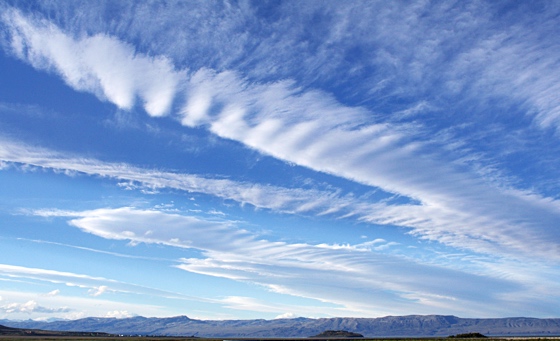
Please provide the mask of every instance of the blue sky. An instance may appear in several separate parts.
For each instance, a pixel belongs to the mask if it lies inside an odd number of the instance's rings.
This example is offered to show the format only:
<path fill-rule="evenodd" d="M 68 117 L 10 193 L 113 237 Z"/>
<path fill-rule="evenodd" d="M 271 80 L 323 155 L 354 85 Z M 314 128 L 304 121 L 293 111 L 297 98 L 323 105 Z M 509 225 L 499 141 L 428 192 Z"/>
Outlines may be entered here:
<path fill-rule="evenodd" d="M 224 319 L 451 314 L 463 317 L 560 316 L 560 204 L 559 200 L 560 138 L 560 6 L 554 1 L 372 1 L 345 3 L 334 1 L 188 1 L 121 2 L 109 1 L 3 1 L 0 13 L 0 318 L 29 319 L 186 315 L 196 319 Z"/>

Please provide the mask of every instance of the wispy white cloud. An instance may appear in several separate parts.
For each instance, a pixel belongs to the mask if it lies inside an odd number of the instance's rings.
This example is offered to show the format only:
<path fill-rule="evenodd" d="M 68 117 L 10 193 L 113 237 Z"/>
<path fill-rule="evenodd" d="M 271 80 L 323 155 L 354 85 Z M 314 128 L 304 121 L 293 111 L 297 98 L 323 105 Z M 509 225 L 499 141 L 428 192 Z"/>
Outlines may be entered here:
<path fill-rule="evenodd" d="M 108 291 L 109 287 L 103 285 L 96 288 L 93 288 L 88 291 L 90 296 L 96 297 L 99 296 Z"/>
<path fill-rule="evenodd" d="M 36 68 L 54 72 L 60 75 L 68 85 L 79 91 L 87 91 L 110 101 L 122 109 L 130 109 L 135 105 L 136 97 L 140 98 L 147 113 L 153 116 L 162 116 L 168 113 L 174 100 L 180 78 L 185 77 L 183 72 L 174 70 L 173 64 L 166 57 L 150 57 L 136 53 L 133 47 L 118 40 L 101 34 L 88 37 L 75 38 L 68 35 L 52 24 L 43 20 L 30 20 L 13 8 L 3 12 L 2 19 L 10 31 L 10 38 L 11 51 L 19 58 L 29 63 Z"/>
<path fill-rule="evenodd" d="M 20 266 L 5 264 L 0 264 L 0 276 L 10 279 L 23 279 L 35 281 L 45 282 L 86 289 L 91 297 L 96 297 L 106 292 L 146 295 L 154 295 L 159 297 L 186 300 L 204 301 L 204 298 L 196 298 L 181 294 L 128 283 L 106 278 L 55 270 Z"/>
<path fill-rule="evenodd" d="M 113 310 L 113 311 L 106 312 L 108 313 L 103 317 L 116 318 L 127 318 L 135 316 L 135 315 L 125 310 Z"/>
<path fill-rule="evenodd" d="M 170 316 L 170 312 L 159 306 L 155 306 L 148 304 L 140 304 L 120 302 L 117 300 L 107 300 L 97 297 L 93 298 L 87 296 L 83 297 L 60 294 L 55 296 L 46 297 L 37 293 L 20 290 L 16 291 L 0 290 L 0 293 L 4 299 L 0 301 L 0 317 L 14 320 L 21 319 L 26 319 L 43 320 L 51 318 L 74 319 L 83 318 L 89 316 L 109 317 L 110 316 L 118 317 L 120 311 L 122 316 L 129 311 L 128 315 L 144 314 L 152 316 Z"/>
<path fill-rule="evenodd" d="M 124 253 L 114 252 L 102 250 L 86 247 L 75 245 L 68 244 L 49 241 L 43 240 L 33 240 L 22 238 L 17 238 L 18 241 L 25 241 L 40 244 L 45 244 L 58 246 L 91 252 L 109 255 L 124 258 L 136 259 L 140 259 L 154 261 L 159 261 L 171 263 L 176 260 L 170 259 L 153 257 L 133 255 L 128 254 Z"/>
<path fill-rule="evenodd" d="M 371 316 L 394 313 L 402 309 L 424 313 L 436 311 L 472 315 L 477 311 L 481 295 L 485 295 L 485 299 L 500 302 L 497 306 L 507 309 L 507 303 L 501 296 L 508 292 L 515 293 L 521 290 L 521 282 L 494 278 L 491 274 L 479 275 L 424 264 L 398 257 L 378 253 L 362 246 L 291 244 L 260 239 L 228 222 L 208 220 L 172 213 L 123 207 L 115 209 L 101 209 L 79 212 L 52 212 L 57 216 L 68 216 L 70 224 L 90 233 L 109 239 L 128 240 L 138 243 L 151 243 L 183 248 L 193 248 L 203 252 L 204 257 L 184 259 L 178 268 L 196 273 L 259 284 L 275 292 L 310 298 L 338 305 L 342 308 L 333 308 L 333 312 L 348 315 L 355 314 Z M 482 294 L 477 288 L 483 285 L 487 290 Z M 48 215 L 46 211 L 36 212 L 42 216 Z M 395 298 L 401 303 L 394 305 Z M 374 244 L 384 243 L 378 239 Z"/>
<path fill-rule="evenodd" d="M 560 71 L 557 49 L 558 39 L 553 33 L 557 23 L 555 19 L 560 10 L 555 4 L 550 3 L 533 6 L 526 4 L 507 6 L 482 2 L 455 3 L 407 2 L 377 2 L 342 4 L 336 2 L 303 4 L 287 1 L 276 5 L 271 16 L 267 8 L 271 4 L 221 4 L 210 2 L 191 4 L 186 12 L 183 4 L 168 4 L 159 7 L 152 4 L 77 3 L 73 4 L 41 3 L 34 15 L 24 15 L 6 6 L 4 21 L 11 30 L 11 49 L 17 51 L 33 47 L 27 42 L 42 30 L 60 33 L 69 31 L 74 38 L 52 37 L 36 45 L 36 53 L 74 65 L 68 72 L 79 74 L 81 60 L 64 51 L 75 51 L 58 42 L 66 41 L 86 45 L 87 35 L 107 38 L 92 55 L 101 75 L 106 70 L 102 61 L 113 58 L 116 63 L 133 60 L 114 76 L 128 75 L 125 71 L 132 68 L 144 71 L 143 63 L 135 60 L 158 60 L 144 57 L 132 50 L 130 43 L 134 42 L 142 53 L 153 56 L 168 56 L 177 65 L 185 65 L 192 70 L 206 69 L 239 71 L 256 81 L 294 79 L 303 86 L 316 85 L 326 89 L 333 85 L 351 102 L 387 103 L 387 98 L 405 101 L 405 106 L 393 104 L 385 115 L 403 116 L 412 101 L 412 108 L 430 108 L 442 99 L 456 101 L 459 93 L 462 101 L 484 103 L 500 101 L 506 109 L 512 104 L 526 104 L 526 111 L 543 127 L 558 126 L 555 81 Z M 157 81 L 166 99 L 174 87 L 161 76 Z M 111 96 L 119 103 L 129 103 L 133 99 L 129 92 L 121 90 L 122 96 Z M 100 21 L 109 7 L 119 20 Z M 162 75 L 172 74 L 170 64 L 152 68 L 165 71 Z M 62 27 L 55 29 L 42 18 L 50 18 Z M 43 47 L 50 44 L 61 49 L 56 54 Z M 98 57 L 109 45 L 114 47 L 106 57 Z M 501 111 L 507 120 L 513 114 Z M 122 39 L 120 45 L 110 36 Z M 125 80 L 115 79 L 115 86 Z"/>
<path fill-rule="evenodd" d="M 66 313 L 71 311 L 70 309 L 65 307 L 61 308 L 49 308 L 39 305 L 35 300 L 31 300 L 24 303 L 11 303 L 5 304 L 0 306 L 0 311 L 7 314 L 18 313 L 32 314 L 35 313 L 49 314 L 60 313 Z"/>
<path fill-rule="evenodd" d="M 217 74 L 200 71 L 194 78 L 208 91 L 204 94 L 212 99 L 203 116 L 198 111 L 194 120 L 187 104 L 183 125 L 207 125 L 211 131 L 222 137 L 239 141 L 266 154 L 319 171 L 336 175 L 419 201 L 420 205 L 395 205 L 373 210 L 371 222 L 411 227 L 415 234 L 445 243 L 466 238 L 475 243 L 457 242 L 454 246 L 478 245 L 475 249 L 489 253 L 496 245 L 512 255 L 522 251 L 534 255 L 534 250 L 528 251 L 527 246 L 533 244 L 536 236 L 548 235 L 545 240 L 557 240 L 555 230 L 549 228 L 559 221 L 560 206 L 556 200 L 510 188 L 454 163 L 443 155 L 439 155 L 430 150 L 428 142 L 420 142 L 414 139 L 415 130 L 407 125 L 368 123 L 363 109 L 344 106 L 338 103 L 327 94 L 316 91 L 303 91 L 286 82 L 267 85 L 250 84 L 231 73 Z M 554 241 L 545 248 L 552 258 L 559 259 Z M 229 84 L 225 91 L 219 84 Z M 188 99 L 197 103 L 196 97 Z M 219 104 L 219 109 L 211 109 Z M 386 213 L 390 218 L 384 219 Z"/>
<path fill-rule="evenodd" d="M 50 292 L 46 294 L 46 296 L 51 297 L 52 297 L 56 296 L 60 294 L 60 290 L 56 289 L 52 291 L 50 291 Z"/>
<path fill-rule="evenodd" d="M 209 194 L 222 198 L 236 201 L 242 204 L 251 204 L 258 208 L 265 208 L 288 212 L 303 212 L 315 210 L 322 211 L 327 206 L 330 212 L 336 212 L 347 204 L 342 199 L 340 208 L 332 207 L 329 203 L 337 196 L 337 192 L 325 192 L 310 190 L 289 189 L 275 186 L 261 185 L 224 179 L 214 179 L 196 175 L 138 168 L 124 163 L 107 163 L 94 159 L 71 157 L 42 148 L 36 148 L 3 138 L 0 147 L 0 158 L 7 166 L 20 164 L 24 169 L 35 168 L 51 169 L 58 172 L 74 172 L 120 180 L 120 186 L 129 189 L 135 189 L 144 187 L 150 190 L 170 188 L 193 192 Z"/>
<path fill-rule="evenodd" d="M 3 276 L 19 278 L 20 277 L 51 281 L 54 283 L 59 283 L 64 284 L 68 283 L 77 286 L 85 286 L 84 282 L 88 280 L 94 281 L 107 280 L 100 277 L 93 277 L 85 275 L 59 271 L 35 268 L 31 268 L 5 264 L 0 264 L 0 272 Z"/>
<path fill-rule="evenodd" d="M 282 314 L 281 314 L 275 317 L 275 319 L 289 319 L 295 318 L 299 317 L 295 314 L 290 312 Z"/>
<path fill-rule="evenodd" d="M 219 300 L 225 307 L 236 310 L 241 310 L 254 311 L 262 313 L 277 313 L 280 311 L 297 311 L 302 315 L 310 317 L 319 312 L 323 314 L 331 314 L 336 311 L 337 307 L 328 307 L 316 305 L 293 305 L 276 302 L 270 302 L 257 299 L 251 297 L 233 296 L 229 296 Z M 275 318 L 285 318 L 296 317 L 288 313 L 285 313 Z"/>
<path fill-rule="evenodd" d="M 555 200 L 532 193 L 494 187 L 466 173 L 458 172 L 447 166 L 424 160 L 428 166 L 419 168 L 412 167 L 416 157 L 401 150 L 400 155 L 391 155 L 391 149 L 387 149 L 378 161 L 375 154 L 361 168 L 340 169 L 344 172 L 352 172 L 356 169 L 366 179 L 377 181 L 376 174 L 391 179 L 392 187 L 397 186 L 412 197 L 425 199 L 419 204 L 398 204 L 381 201 L 371 202 L 351 196 L 342 196 L 337 192 L 285 188 L 274 186 L 238 182 L 230 180 L 206 178 L 194 175 L 142 169 L 125 164 L 104 163 L 94 159 L 72 158 L 40 148 L 33 148 L 4 139 L 0 147 L 0 159 L 7 162 L 67 172 L 75 172 L 111 178 L 127 182 L 131 187 L 144 186 L 151 189 L 169 188 L 207 194 L 245 204 L 286 213 L 313 214 L 328 214 L 340 217 L 353 217 L 357 220 L 375 224 L 403 226 L 411 229 L 411 233 L 421 238 L 437 241 L 454 247 L 476 251 L 491 255 L 528 258 L 537 257 L 553 262 L 557 257 L 553 235 L 555 230 L 547 227 L 554 225 L 560 211 Z M 326 153 L 321 163 L 331 167 L 344 167 L 341 162 L 338 166 L 326 163 L 331 157 Z M 375 167 L 376 161 L 391 163 L 372 170 L 366 166 Z M 326 138 L 324 144 L 336 149 L 335 145 Z M 410 168 L 401 170 L 396 165 L 410 164 Z M 433 171 L 440 175 L 436 180 L 430 175 Z M 536 242 L 541 246 L 537 251 L 533 246 Z M 359 165 L 360 157 L 354 161 Z M 416 193 L 409 193 L 416 188 Z"/>
<path fill-rule="evenodd" d="M 449 68 L 447 82 L 451 88 L 458 87 L 467 94 L 484 102 L 499 98 L 507 103 L 517 103 L 530 115 L 534 117 L 535 122 L 542 128 L 552 127 L 558 129 L 560 121 L 560 111 L 557 80 L 560 75 L 559 40 L 550 36 L 550 29 L 555 25 L 553 20 L 554 14 L 558 9 L 551 9 L 551 13 L 542 16 L 539 28 L 534 30 L 528 27 L 535 27 L 535 17 L 518 16 L 516 22 L 512 23 L 507 31 L 495 31 L 479 41 L 473 43 L 471 48 L 457 55 Z"/>

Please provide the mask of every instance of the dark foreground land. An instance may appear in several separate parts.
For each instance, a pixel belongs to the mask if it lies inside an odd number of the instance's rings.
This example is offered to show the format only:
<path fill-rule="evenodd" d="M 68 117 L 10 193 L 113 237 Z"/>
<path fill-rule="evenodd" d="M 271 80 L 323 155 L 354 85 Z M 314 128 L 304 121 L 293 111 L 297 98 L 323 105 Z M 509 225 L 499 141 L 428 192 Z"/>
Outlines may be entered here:
<path fill-rule="evenodd" d="M 162 336 L 119 336 L 115 335 L 111 336 L 50 336 L 46 335 L 42 336 L 28 336 L 20 335 L 14 336 L 4 335 L 0 335 L 0 341 L 7 341 L 11 340 L 24 341 L 68 341 L 72 340 L 81 341 L 310 341 L 310 338 L 259 338 L 253 339 L 249 338 L 237 339 L 211 338 L 178 337 Z M 509 337 L 471 338 L 462 340 L 467 341 L 545 341 L 549 340 L 553 341 L 560 340 L 559 336 L 541 337 Z M 362 341 L 448 341 L 453 339 L 443 338 L 362 338 L 356 339 Z M 312 341 L 342 341 L 357 340 L 352 338 L 336 339 L 332 338 L 324 339 L 313 338 Z"/>
<path fill-rule="evenodd" d="M 472 341 L 528 341 L 551 340 L 560 340 L 560 336 L 536 337 L 487 337 L 479 333 L 458 334 L 446 337 L 391 338 L 379 338 L 363 337 L 361 334 L 344 331 L 337 331 L 329 330 L 315 336 L 303 338 L 218 338 L 214 337 L 208 338 L 199 337 L 149 336 L 118 335 L 98 332 L 87 332 L 55 331 L 19 328 L 13 328 L 0 325 L 0 341 L 67 341 L 161 341 L 351 341 L 349 340 L 360 341 L 449 341 L 453 340 Z"/>

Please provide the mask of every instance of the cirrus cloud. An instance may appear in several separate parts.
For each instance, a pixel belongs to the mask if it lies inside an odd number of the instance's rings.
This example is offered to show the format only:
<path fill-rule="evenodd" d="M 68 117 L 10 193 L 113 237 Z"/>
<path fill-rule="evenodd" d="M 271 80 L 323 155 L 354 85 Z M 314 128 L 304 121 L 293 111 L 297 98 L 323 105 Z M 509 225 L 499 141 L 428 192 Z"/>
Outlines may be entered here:
<path fill-rule="evenodd" d="M 60 75 L 68 85 L 79 91 L 86 91 L 108 100 L 121 109 L 131 109 L 139 97 L 147 113 L 152 116 L 162 116 L 168 113 L 172 105 L 180 79 L 186 75 L 180 71 L 175 71 L 171 61 L 163 57 L 150 57 L 135 53 L 134 48 L 115 39 L 101 34 L 89 37 L 74 38 L 67 35 L 54 25 L 44 20 L 33 21 L 26 18 L 14 8 L 3 13 L 2 18 L 10 31 L 10 38 L 11 51 L 19 58 L 26 61 L 36 68 L 54 72 Z"/>

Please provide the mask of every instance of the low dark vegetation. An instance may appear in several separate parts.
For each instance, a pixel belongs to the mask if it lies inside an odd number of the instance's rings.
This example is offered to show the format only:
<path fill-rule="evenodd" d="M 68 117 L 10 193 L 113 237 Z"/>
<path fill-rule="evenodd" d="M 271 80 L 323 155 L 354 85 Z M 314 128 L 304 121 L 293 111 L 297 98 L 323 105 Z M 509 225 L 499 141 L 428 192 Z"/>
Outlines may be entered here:
<path fill-rule="evenodd" d="M 480 333 L 476 332 L 474 333 L 470 333 L 458 334 L 450 336 L 448 337 L 451 338 L 486 338 L 486 336 Z"/>
<path fill-rule="evenodd" d="M 363 335 L 358 333 L 351 332 L 343 330 L 328 330 L 316 335 L 311 337 L 314 338 L 363 338 Z"/>

